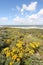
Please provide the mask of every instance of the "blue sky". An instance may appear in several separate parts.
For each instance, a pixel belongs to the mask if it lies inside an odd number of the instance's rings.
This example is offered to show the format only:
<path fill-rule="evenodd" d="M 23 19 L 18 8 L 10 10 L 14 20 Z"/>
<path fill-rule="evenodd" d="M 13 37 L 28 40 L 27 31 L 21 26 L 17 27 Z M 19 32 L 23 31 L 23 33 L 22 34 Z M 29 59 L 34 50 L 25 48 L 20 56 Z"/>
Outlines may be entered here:
<path fill-rule="evenodd" d="M 0 0 L 0 25 L 43 25 L 43 0 Z"/>

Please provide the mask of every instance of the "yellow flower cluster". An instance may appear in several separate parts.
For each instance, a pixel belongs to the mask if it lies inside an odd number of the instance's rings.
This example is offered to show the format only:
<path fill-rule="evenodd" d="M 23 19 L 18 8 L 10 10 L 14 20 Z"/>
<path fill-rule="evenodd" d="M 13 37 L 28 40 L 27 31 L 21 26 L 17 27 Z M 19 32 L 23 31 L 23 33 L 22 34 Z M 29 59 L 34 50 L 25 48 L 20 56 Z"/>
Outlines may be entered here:
<path fill-rule="evenodd" d="M 40 43 L 38 42 L 32 42 L 34 43 L 30 43 L 30 45 L 32 48 L 36 48 L 40 46 Z"/>
<path fill-rule="evenodd" d="M 13 61 L 12 63 L 11 61 L 9 65 L 13 65 Z"/>
<path fill-rule="evenodd" d="M 33 55 L 34 54 L 34 50 L 30 50 L 29 53 L 29 54 Z"/>
<path fill-rule="evenodd" d="M 14 60 L 17 58 L 17 54 L 13 54 L 15 55 L 11 58 Z"/>
<path fill-rule="evenodd" d="M 17 55 L 21 58 L 23 57 L 23 52 L 22 51 Z"/>
<path fill-rule="evenodd" d="M 2 50 L 5 52 L 9 50 L 9 47 L 7 47 Z"/>
<path fill-rule="evenodd" d="M 21 47 L 22 47 L 23 42 L 18 40 L 18 43 L 15 45 L 20 48 Z"/>
<path fill-rule="evenodd" d="M 17 48 L 13 47 L 12 48 L 12 52 L 16 52 L 17 50 Z"/>
<path fill-rule="evenodd" d="M 6 58 L 11 57 L 12 61 L 16 61 L 14 60 L 19 61 L 21 61 L 19 60 L 25 56 L 23 55 L 25 55 L 29 56 L 34 54 L 35 52 L 35 50 L 34 49 L 40 46 L 40 43 L 38 42 L 26 43 L 26 44 L 21 41 L 18 41 L 15 46 L 14 48 L 13 46 L 11 50 L 9 47 L 6 47 L 3 51 L 5 52 L 6 56 Z M 13 62 L 10 62 L 10 65 L 13 65 Z"/>

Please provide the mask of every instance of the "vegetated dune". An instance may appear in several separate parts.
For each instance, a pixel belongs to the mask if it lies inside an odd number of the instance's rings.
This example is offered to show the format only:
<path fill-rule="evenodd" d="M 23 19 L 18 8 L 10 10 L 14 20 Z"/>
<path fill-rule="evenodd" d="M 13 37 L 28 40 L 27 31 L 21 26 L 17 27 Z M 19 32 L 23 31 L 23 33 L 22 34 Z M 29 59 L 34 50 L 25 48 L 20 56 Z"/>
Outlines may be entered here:
<path fill-rule="evenodd" d="M 33 28 L 29 29 L 31 28 L 27 29 L 22 28 L 24 29 L 18 28 L 12 28 L 8 27 L 10 28 L 6 27 L 2 27 L 1 29 L 0 27 L 0 65 L 43 65 L 43 29 L 39 29 Z"/>

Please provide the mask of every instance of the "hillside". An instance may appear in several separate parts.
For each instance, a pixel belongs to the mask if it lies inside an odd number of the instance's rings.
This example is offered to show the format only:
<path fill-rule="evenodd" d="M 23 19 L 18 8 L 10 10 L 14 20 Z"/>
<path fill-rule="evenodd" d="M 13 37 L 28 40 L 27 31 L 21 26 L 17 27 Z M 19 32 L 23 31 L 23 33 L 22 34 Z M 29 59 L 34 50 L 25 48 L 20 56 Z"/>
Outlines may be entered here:
<path fill-rule="evenodd" d="M 30 29 L 27 29 L 15 28 L 1 27 L 0 30 L 0 65 L 43 65 L 43 29 L 32 29 L 34 28 Z"/>

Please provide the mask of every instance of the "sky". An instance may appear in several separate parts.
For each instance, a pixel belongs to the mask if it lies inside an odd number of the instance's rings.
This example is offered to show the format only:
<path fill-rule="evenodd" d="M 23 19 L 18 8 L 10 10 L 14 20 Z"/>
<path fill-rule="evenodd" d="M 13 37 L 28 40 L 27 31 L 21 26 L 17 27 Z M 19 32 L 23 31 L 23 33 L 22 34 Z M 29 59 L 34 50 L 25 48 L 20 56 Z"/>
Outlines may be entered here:
<path fill-rule="evenodd" d="M 0 0 L 0 25 L 43 25 L 43 0 Z"/>

